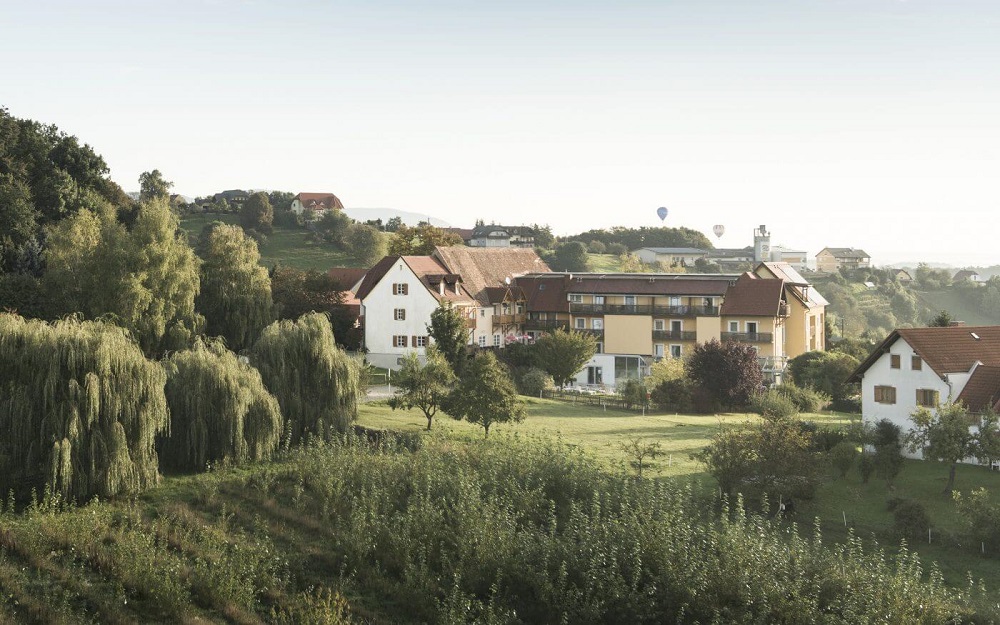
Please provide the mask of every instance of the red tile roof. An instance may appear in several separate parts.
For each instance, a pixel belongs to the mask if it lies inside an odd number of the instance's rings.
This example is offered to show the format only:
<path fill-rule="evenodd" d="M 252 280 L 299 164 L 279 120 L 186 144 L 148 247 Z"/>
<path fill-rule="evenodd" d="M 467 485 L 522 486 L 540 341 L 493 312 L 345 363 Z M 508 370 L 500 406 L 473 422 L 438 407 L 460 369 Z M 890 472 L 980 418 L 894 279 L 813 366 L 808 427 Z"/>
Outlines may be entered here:
<path fill-rule="evenodd" d="M 516 278 L 515 283 L 525 294 L 528 310 L 534 312 L 569 312 L 569 302 L 565 288 L 568 281 L 568 276 L 561 274 L 552 274 L 548 276 L 535 274 Z"/>
<path fill-rule="evenodd" d="M 778 316 L 784 289 L 784 280 L 761 278 L 749 273 L 745 273 L 726 291 L 724 300 L 720 310 L 721 315 L 757 316 L 774 318 Z"/>
<path fill-rule="evenodd" d="M 399 256 L 386 256 L 370 269 L 365 275 L 361 283 L 356 291 L 356 296 L 358 300 L 362 300 L 366 298 L 374 288 L 395 264 L 398 259 L 403 258 Z"/>
<path fill-rule="evenodd" d="M 986 408 L 995 408 L 1000 400 L 1000 366 L 979 365 L 975 370 L 956 400 L 964 404 L 970 412 L 980 412 Z"/>
<path fill-rule="evenodd" d="M 948 327 L 904 328 L 894 330 L 851 375 L 848 381 L 859 381 L 867 369 L 900 338 L 906 341 L 913 349 L 938 375 L 943 376 L 948 373 L 969 372 L 977 361 L 990 366 L 1000 366 L 1000 326 L 954 326 Z"/>
<path fill-rule="evenodd" d="M 343 210 L 344 206 L 340 200 L 333 193 L 300 193 L 295 196 L 302 204 L 305 209 L 317 210 L 338 209 Z"/>
<path fill-rule="evenodd" d="M 668 295 L 691 296 L 721 296 L 725 294 L 734 277 L 721 275 L 713 278 L 688 278 L 683 274 L 575 274 L 566 274 L 568 282 L 565 290 L 569 293 L 616 295 Z"/>
<path fill-rule="evenodd" d="M 350 289 L 360 282 L 369 269 L 359 268 L 336 267 L 328 270 L 328 275 L 339 283 L 345 289 Z"/>
<path fill-rule="evenodd" d="M 476 248 L 451 246 L 436 248 L 434 254 L 450 272 L 461 275 L 464 286 L 472 293 L 480 304 L 485 306 L 491 303 L 486 288 L 505 286 L 507 281 L 528 273 L 546 273 L 550 271 L 548 267 L 531 248 Z"/>
<path fill-rule="evenodd" d="M 402 258 L 431 294 L 439 301 L 448 301 L 453 303 L 471 305 L 475 303 L 475 299 L 464 286 L 460 275 L 450 271 L 436 258 L 432 256 L 404 256 Z M 443 295 L 440 286 L 443 280 L 445 284 Z"/>

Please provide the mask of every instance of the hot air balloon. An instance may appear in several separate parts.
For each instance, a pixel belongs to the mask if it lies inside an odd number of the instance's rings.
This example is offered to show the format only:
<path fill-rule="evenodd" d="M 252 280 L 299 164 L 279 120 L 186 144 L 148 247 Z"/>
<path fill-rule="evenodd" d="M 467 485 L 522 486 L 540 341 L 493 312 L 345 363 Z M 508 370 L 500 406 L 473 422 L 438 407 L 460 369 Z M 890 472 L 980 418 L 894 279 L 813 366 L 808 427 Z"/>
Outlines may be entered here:
<path fill-rule="evenodd" d="M 665 207 L 659 207 L 656 212 L 662 222 L 666 218 L 668 213 L 668 209 Z"/>
<path fill-rule="evenodd" d="M 725 226 L 720 224 L 714 226 L 713 229 L 714 234 L 719 238 L 724 234 L 725 230 Z"/>

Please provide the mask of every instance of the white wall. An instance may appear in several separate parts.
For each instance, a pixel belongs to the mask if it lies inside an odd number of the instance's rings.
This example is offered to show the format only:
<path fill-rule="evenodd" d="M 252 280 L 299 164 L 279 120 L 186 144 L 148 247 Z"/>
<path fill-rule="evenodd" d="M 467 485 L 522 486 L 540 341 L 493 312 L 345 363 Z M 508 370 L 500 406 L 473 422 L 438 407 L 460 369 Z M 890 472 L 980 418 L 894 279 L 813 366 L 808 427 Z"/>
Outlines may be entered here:
<path fill-rule="evenodd" d="M 914 354 L 912 347 L 901 337 L 893 343 L 888 353 L 884 353 L 865 373 L 862 380 L 862 412 L 864 421 L 873 423 L 885 418 L 900 426 L 904 433 L 912 429 L 913 423 L 908 417 L 916 408 L 916 389 L 932 389 L 938 391 L 941 403 L 956 398 L 970 377 L 968 373 L 948 375 L 951 386 L 940 378 L 926 362 L 922 362 L 922 370 L 914 371 L 911 367 L 911 358 Z M 874 390 L 875 385 L 896 387 L 896 404 L 875 403 Z M 900 369 L 892 369 L 890 363 L 892 354 L 900 355 Z M 906 450 L 907 457 L 922 458 L 922 452 L 912 453 Z"/>
<path fill-rule="evenodd" d="M 414 335 L 426 336 L 431 313 L 438 307 L 438 301 L 425 287 L 404 261 L 400 260 L 375 286 L 362 303 L 362 313 L 364 317 L 365 343 L 368 361 L 377 366 L 398 369 L 397 359 L 414 350 L 423 357 L 425 349 L 412 347 L 412 339 Z M 407 348 L 393 347 L 393 335 L 407 335 Z M 393 283 L 404 283 L 408 285 L 407 295 L 393 295 Z M 401 321 L 394 320 L 394 311 L 398 307 L 406 310 L 406 319 Z"/>

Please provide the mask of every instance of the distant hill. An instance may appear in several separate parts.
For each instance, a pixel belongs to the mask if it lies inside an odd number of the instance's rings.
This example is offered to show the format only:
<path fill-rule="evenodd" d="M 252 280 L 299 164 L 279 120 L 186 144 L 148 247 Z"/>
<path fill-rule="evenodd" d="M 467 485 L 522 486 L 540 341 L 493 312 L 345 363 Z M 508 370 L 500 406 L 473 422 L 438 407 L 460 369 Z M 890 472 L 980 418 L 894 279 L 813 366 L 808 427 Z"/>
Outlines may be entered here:
<path fill-rule="evenodd" d="M 427 221 L 434 226 L 441 227 L 452 227 L 451 224 L 443 220 L 423 214 L 389 208 L 360 208 L 348 207 L 343 210 L 351 218 L 362 222 L 371 220 L 382 219 L 383 224 L 393 217 L 399 217 L 403 223 L 409 226 L 415 226 L 422 221 Z"/>

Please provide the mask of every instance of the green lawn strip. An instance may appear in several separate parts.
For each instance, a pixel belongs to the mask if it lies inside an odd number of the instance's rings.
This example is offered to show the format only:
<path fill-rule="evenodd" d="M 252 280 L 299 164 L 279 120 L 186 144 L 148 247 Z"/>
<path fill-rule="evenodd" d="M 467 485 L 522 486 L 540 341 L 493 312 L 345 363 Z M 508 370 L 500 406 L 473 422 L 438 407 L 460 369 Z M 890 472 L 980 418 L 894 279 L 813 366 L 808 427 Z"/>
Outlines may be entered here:
<path fill-rule="evenodd" d="M 316 241 L 310 231 L 303 228 L 275 227 L 273 231 L 259 247 L 262 265 L 269 267 L 279 264 L 300 269 L 316 269 L 324 271 L 334 267 L 353 267 L 358 266 L 354 258 L 337 247 L 329 243 Z M 183 216 L 179 225 L 188 233 L 190 242 L 194 242 L 204 226 L 216 221 L 232 224 L 239 224 L 239 215 L 229 214 L 199 214 Z"/>
<path fill-rule="evenodd" d="M 613 273 L 621 271 L 621 264 L 618 257 L 612 254 L 588 254 L 588 271 L 598 273 Z"/>

